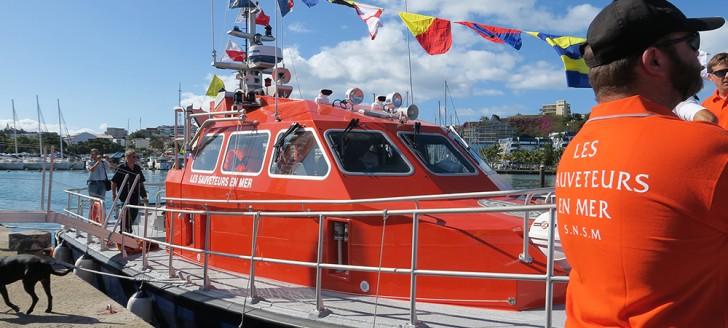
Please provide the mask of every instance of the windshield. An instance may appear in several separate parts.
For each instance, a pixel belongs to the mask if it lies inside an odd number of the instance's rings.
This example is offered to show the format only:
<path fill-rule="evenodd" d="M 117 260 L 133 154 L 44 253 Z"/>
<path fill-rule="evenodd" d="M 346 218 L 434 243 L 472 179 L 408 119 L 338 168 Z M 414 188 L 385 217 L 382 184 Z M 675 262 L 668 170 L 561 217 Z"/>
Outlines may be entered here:
<path fill-rule="evenodd" d="M 269 135 L 267 132 L 261 133 L 257 131 L 252 133 L 242 133 L 234 134 L 230 137 L 225 154 L 222 167 L 222 171 L 228 173 L 250 173 L 257 174 L 261 171 L 263 164 L 263 158 L 266 151 Z"/>
<path fill-rule="evenodd" d="M 192 169 L 195 171 L 212 171 L 215 169 L 221 148 L 223 138 L 223 134 L 217 134 L 215 135 L 207 135 L 203 136 L 194 154 Z"/>
<path fill-rule="evenodd" d="M 377 174 L 407 174 L 411 172 L 411 168 L 403 158 L 400 152 L 387 140 L 383 134 L 379 132 L 359 131 L 329 131 L 327 134 L 327 139 L 337 160 L 343 171 L 350 173 Z"/>
<path fill-rule="evenodd" d="M 329 166 L 312 132 L 301 130 L 294 132 L 287 135 L 283 134 L 277 137 L 277 143 L 284 137 L 280 147 L 275 147 L 270 169 L 270 173 L 274 175 L 324 177 L 328 172 Z"/>
<path fill-rule="evenodd" d="M 452 145 L 444 136 L 435 134 L 426 134 L 400 133 L 400 137 L 421 162 L 432 172 L 438 174 L 465 174 L 470 175 L 475 173 L 475 169 Z"/>

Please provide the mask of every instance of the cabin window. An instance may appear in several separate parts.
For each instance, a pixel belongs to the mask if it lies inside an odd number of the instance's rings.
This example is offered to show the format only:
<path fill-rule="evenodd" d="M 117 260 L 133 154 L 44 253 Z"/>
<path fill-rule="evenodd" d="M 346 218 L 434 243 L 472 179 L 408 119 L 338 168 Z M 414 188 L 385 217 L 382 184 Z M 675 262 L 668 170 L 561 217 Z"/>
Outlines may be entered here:
<path fill-rule="evenodd" d="M 267 132 L 259 132 L 249 132 L 233 133 L 229 139 L 222 164 L 222 171 L 225 173 L 236 173 L 256 175 L 260 173 L 262 169 L 265 155 L 270 134 Z"/>
<path fill-rule="evenodd" d="M 373 174 L 380 175 L 395 174 L 399 175 L 404 174 L 409 174 L 412 170 L 410 166 L 397 149 L 381 132 L 371 131 L 328 131 L 327 134 L 327 139 L 338 164 L 344 172 L 356 174 Z"/>
<path fill-rule="evenodd" d="M 206 171 L 211 172 L 215 169 L 221 148 L 223 139 L 223 134 L 216 134 L 214 135 L 207 135 L 203 136 L 197 146 L 193 155 L 194 157 L 192 167 L 192 171 Z"/>
<path fill-rule="evenodd" d="M 273 155 L 271 163 L 270 174 L 275 175 L 306 177 L 325 177 L 328 173 L 329 169 L 329 165 L 312 131 L 306 131 L 301 128 L 289 134 L 283 133 L 278 136 L 276 144 L 279 145 L 273 151 Z M 282 137 L 286 139 L 279 143 Z"/>
<path fill-rule="evenodd" d="M 400 133 L 400 136 L 407 146 L 424 165 L 430 171 L 436 174 L 451 175 L 470 175 L 475 174 L 475 169 L 454 147 L 444 136 L 437 134 L 426 134 Z"/>

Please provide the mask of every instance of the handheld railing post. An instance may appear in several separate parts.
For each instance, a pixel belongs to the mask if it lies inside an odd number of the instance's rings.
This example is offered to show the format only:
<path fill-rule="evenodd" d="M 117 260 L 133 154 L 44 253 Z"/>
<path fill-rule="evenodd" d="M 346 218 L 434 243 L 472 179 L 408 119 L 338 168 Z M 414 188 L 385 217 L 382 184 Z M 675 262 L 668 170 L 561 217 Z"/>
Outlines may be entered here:
<path fill-rule="evenodd" d="M 76 213 L 77 215 L 82 217 L 83 216 L 82 199 L 80 196 L 77 196 L 77 204 Z M 80 237 L 80 231 L 77 227 L 75 230 L 75 232 L 76 238 Z"/>
<path fill-rule="evenodd" d="M 46 211 L 50 211 L 52 208 L 52 188 L 53 184 L 54 166 L 54 161 L 55 157 L 54 155 L 55 149 L 53 145 L 51 148 L 51 153 L 49 158 L 50 162 L 49 169 L 49 174 L 48 187 L 47 194 Z"/>
<path fill-rule="evenodd" d="M 177 218 L 174 218 L 173 213 L 170 213 L 170 235 L 169 242 L 171 246 L 174 246 L 175 236 L 175 226 L 174 222 L 180 219 L 183 215 L 182 213 L 178 213 Z M 173 267 L 173 259 L 174 247 L 168 247 L 168 276 L 171 278 L 175 277 L 176 275 L 175 271 Z"/>
<path fill-rule="evenodd" d="M 545 305 L 546 319 L 545 328 L 551 328 L 552 326 L 553 288 L 553 284 L 552 280 L 554 268 L 554 247 L 556 216 L 556 209 L 550 209 L 549 214 L 548 250 L 547 259 L 546 277 L 545 282 L 546 286 Z"/>
<path fill-rule="evenodd" d="M 210 240 L 211 228 L 211 218 L 209 212 L 206 211 L 204 216 L 205 220 L 205 231 L 204 252 L 204 256 L 203 279 L 203 289 L 207 289 L 210 285 L 208 269 L 209 265 Z"/>
<path fill-rule="evenodd" d="M 321 265 L 323 257 L 324 232 L 325 220 L 324 215 L 320 214 L 318 220 L 318 237 L 317 254 L 316 277 L 315 293 L 316 301 L 316 313 L 318 317 L 322 317 L 326 315 L 328 311 L 326 309 L 323 304 L 321 293 L 322 285 L 322 270 Z"/>
<path fill-rule="evenodd" d="M 523 224 L 523 247 L 522 252 L 519 256 L 519 260 L 524 263 L 533 263 L 533 258 L 529 254 L 529 223 L 530 211 L 524 211 Z M 529 193 L 525 198 L 524 205 L 528 205 L 531 201 L 533 197 L 533 193 Z"/>
<path fill-rule="evenodd" d="M 413 212 L 412 231 L 412 240 L 411 261 L 410 284 L 410 320 L 409 325 L 413 327 L 417 326 L 416 301 L 416 281 L 417 277 L 415 272 L 417 267 L 418 236 L 419 224 L 418 214 Z"/>
<path fill-rule="evenodd" d="M 148 238 L 147 230 L 148 228 L 148 216 L 149 218 L 148 202 L 145 202 L 144 217 L 143 237 L 146 239 Z M 142 270 L 146 270 L 148 267 L 147 249 L 148 245 L 146 241 L 143 241 L 142 258 Z"/>
<path fill-rule="evenodd" d="M 255 263 L 254 259 L 256 252 L 256 245 L 258 230 L 258 224 L 260 217 L 260 212 L 256 212 L 253 217 L 253 225 L 252 229 L 253 233 L 252 235 L 251 250 L 250 262 L 249 285 L 249 295 L 252 304 L 258 303 L 258 299 L 255 292 L 255 282 L 254 284 L 255 276 Z"/>

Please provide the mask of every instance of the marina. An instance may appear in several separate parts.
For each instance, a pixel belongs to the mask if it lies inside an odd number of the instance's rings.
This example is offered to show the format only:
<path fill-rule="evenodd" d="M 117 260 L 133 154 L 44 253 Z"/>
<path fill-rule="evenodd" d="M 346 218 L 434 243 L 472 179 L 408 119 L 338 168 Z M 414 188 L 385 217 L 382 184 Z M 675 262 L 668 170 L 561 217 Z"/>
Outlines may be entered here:
<path fill-rule="evenodd" d="M 723 322 L 721 268 L 705 258 L 724 248 L 725 232 L 712 221 L 726 211 L 718 200 L 726 190 L 724 139 L 702 138 L 706 144 L 681 142 L 725 132 L 705 123 L 684 122 L 671 111 L 678 99 L 699 93 L 697 55 L 701 49 L 701 33 L 721 28 L 723 18 L 688 19 L 668 1 L 616 0 L 601 10 L 590 3 L 529 1 L 513 4 L 454 3 L 443 0 L 418 2 L 377 0 L 369 4 L 348 0 L 212 0 L 208 3 L 138 4 L 110 3 L 101 10 L 47 6 L 69 21 L 60 24 L 39 12 L 37 20 L 55 24 L 59 35 L 80 35 L 79 40 L 60 44 L 42 39 L 57 50 L 52 59 L 102 69 L 105 73 L 83 76 L 84 70 L 58 65 L 44 82 L 53 86 L 57 126 L 46 122 L 41 106 L 43 98 L 13 87 L 9 96 L 13 120 L 2 120 L 0 152 L 0 326 L 61 327 L 300 327 L 467 328 L 611 326 L 682 326 L 692 321 L 711 327 Z M 71 47 L 84 50 L 84 59 L 63 55 Z M 339 13 L 348 12 L 360 25 L 351 28 Z M 76 114 L 66 123 L 60 99 Z M 679 31 L 659 24 L 658 17 L 681 26 Z M 705 169 L 687 170 L 703 156 Z M 713 78 L 722 80 L 728 68 L 720 68 Z M 84 85 L 82 95 L 67 91 Z M 547 51 L 556 64 L 542 58 Z M 114 42 L 96 40 L 99 34 Z"/>

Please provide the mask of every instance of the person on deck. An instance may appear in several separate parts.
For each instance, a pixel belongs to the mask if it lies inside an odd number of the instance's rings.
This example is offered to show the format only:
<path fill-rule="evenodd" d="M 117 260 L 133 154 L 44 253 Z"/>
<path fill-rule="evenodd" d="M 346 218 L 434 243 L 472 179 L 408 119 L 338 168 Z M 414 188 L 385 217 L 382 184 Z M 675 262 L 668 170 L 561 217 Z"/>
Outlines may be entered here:
<path fill-rule="evenodd" d="M 87 181 L 88 187 L 88 194 L 93 197 L 105 199 L 106 189 L 106 185 L 105 183 L 108 179 L 108 173 L 110 166 L 108 162 L 100 155 L 98 149 L 95 148 L 90 150 L 90 160 L 86 162 L 86 168 L 89 173 Z"/>
<path fill-rule="evenodd" d="M 714 94 L 703 102 L 703 106 L 712 112 L 718 119 L 718 124 L 722 127 L 728 129 L 728 60 L 728 53 L 719 53 L 712 57 L 707 66 L 708 78 L 716 85 L 716 90 Z"/>
<path fill-rule="evenodd" d="M 718 254 L 728 255 L 728 131 L 712 124 L 698 124 L 677 119 L 671 111 L 678 103 L 699 91 L 702 86 L 701 67 L 696 57 L 700 42 L 699 31 L 714 30 L 725 24 L 723 18 L 688 19 L 678 8 L 665 0 L 616 0 L 605 7 L 589 25 L 586 44 L 581 48 L 589 70 L 589 78 L 598 102 L 584 126 L 567 147 L 557 169 L 556 185 L 558 228 L 564 251 L 572 268 L 566 296 L 566 327 L 725 327 L 728 323 L 728 261 L 715 259 Z"/>
<path fill-rule="evenodd" d="M 120 203 L 124 203 L 129 197 L 128 205 L 139 205 L 146 201 L 147 193 L 144 184 L 145 179 L 140 166 L 136 164 L 137 158 L 134 150 L 127 150 L 125 153 L 126 162 L 119 165 L 111 181 L 112 185 L 112 191 L 113 199 L 116 200 L 118 194 Z M 132 232 L 132 226 L 138 214 L 138 209 L 132 208 L 127 208 L 126 212 L 126 219 L 123 227 L 125 232 Z M 138 176 L 139 178 L 133 189 L 134 182 Z M 128 176 L 125 183 L 124 182 L 125 176 Z"/>

